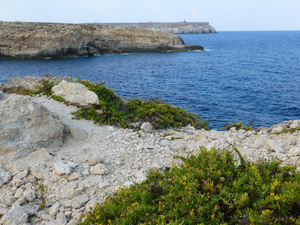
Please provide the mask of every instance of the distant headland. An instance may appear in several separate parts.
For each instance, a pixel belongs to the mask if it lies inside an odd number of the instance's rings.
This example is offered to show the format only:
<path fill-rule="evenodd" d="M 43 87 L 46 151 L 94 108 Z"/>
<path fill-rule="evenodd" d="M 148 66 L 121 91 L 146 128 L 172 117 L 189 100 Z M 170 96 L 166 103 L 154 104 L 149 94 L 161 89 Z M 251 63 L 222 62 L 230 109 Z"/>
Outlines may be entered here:
<path fill-rule="evenodd" d="M 216 33 L 216 29 L 207 22 L 188 22 L 184 21 L 182 22 L 171 22 L 161 23 L 157 22 L 139 23 L 100 23 L 100 25 L 104 25 L 115 26 L 132 28 L 137 29 L 144 29 L 148 30 L 165 32 L 179 34 L 190 34 L 195 33 L 193 34 L 210 33 Z"/>
<path fill-rule="evenodd" d="M 179 36 L 169 33 L 146 30 L 131 29 L 126 27 L 120 27 L 97 24 L 74 24 L 52 23 L 3 22 L 0 22 L 0 57 L 29 59 L 36 58 L 52 58 L 67 57 L 82 56 L 113 53 L 136 52 L 149 52 L 172 51 L 203 50 L 203 46 L 187 46 Z"/>

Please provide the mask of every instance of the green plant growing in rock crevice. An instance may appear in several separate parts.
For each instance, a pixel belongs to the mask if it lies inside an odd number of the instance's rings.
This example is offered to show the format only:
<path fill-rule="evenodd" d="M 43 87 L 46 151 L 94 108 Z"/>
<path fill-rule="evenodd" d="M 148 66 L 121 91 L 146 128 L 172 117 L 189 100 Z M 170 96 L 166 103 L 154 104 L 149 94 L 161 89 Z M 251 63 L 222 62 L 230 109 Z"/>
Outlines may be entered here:
<path fill-rule="evenodd" d="M 46 188 L 41 184 L 39 184 L 38 188 L 39 188 L 41 195 L 41 202 L 39 206 L 39 210 L 41 210 L 45 207 L 46 203 L 46 199 L 47 197 L 46 193 L 48 189 Z"/>
<path fill-rule="evenodd" d="M 137 183 L 128 188 L 121 188 L 115 193 L 108 197 L 103 204 L 96 205 L 93 211 L 78 220 L 79 225 L 101 224 L 196 224 L 300 224 L 300 174 L 295 171 L 295 167 L 283 166 L 277 161 L 244 162 L 243 167 L 237 166 L 232 155 L 226 151 L 220 152 L 214 149 L 209 151 L 202 147 L 199 152 L 186 158 L 181 156 L 176 157 L 184 162 L 183 166 L 175 166 L 163 172 L 156 170 L 151 170 L 143 182 Z"/>
<path fill-rule="evenodd" d="M 171 132 L 169 133 L 163 133 L 162 137 L 163 135 L 163 137 L 170 136 L 174 135 L 175 133 L 176 132 Z"/>
<path fill-rule="evenodd" d="M 183 137 L 172 137 L 171 140 L 179 140 L 183 139 Z"/>
<path fill-rule="evenodd" d="M 300 131 L 300 127 L 292 128 L 285 127 L 282 132 L 277 133 L 277 135 L 284 133 L 288 133 L 292 134 L 297 131 Z"/>
<path fill-rule="evenodd" d="M 252 125 L 253 124 L 253 120 L 249 122 L 249 126 L 245 126 L 242 121 L 238 122 L 237 124 L 229 122 L 229 124 L 225 124 L 221 129 L 222 130 L 229 130 L 234 127 L 235 127 L 237 131 L 238 130 L 242 129 L 248 131 L 253 131 L 254 129 Z"/>

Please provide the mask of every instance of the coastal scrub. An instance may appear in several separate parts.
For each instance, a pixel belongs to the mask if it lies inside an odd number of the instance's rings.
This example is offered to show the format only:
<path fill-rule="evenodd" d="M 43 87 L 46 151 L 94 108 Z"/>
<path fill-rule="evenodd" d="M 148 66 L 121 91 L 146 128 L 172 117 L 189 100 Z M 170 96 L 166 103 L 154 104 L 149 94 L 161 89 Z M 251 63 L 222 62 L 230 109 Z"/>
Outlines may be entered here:
<path fill-rule="evenodd" d="M 72 113 L 74 115 L 73 119 L 82 119 L 93 120 L 97 124 L 117 125 L 126 128 L 135 128 L 134 124 L 145 122 L 149 122 L 153 125 L 155 129 L 161 129 L 165 128 L 186 126 L 190 124 L 198 129 L 204 129 L 208 130 L 208 122 L 205 121 L 196 114 L 188 113 L 186 109 L 182 109 L 176 106 L 171 105 L 167 103 L 163 103 L 160 99 L 148 99 L 148 101 L 144 101 L 143 99 L 139 98 L 124 100 L 114 93 L 114 90 L 104 87 L 105 82 L 97 83 L 93 83 L 87 80 L 81 80 L 79 76 L 78 83 L 82 84 L 88 88 L 88 89 L 96 94 L 99 100 L 99 105 L 95 105 L 91 107 L 81 107 L 76 111 Z M 51 89 L 55 86 L 54 82 L 50 82 L 46 80 L 42 82 L 42 86 L 39 90 L 25 92 L 30 95 L 46 95 L 58 101 L 68 104 L 66 100 L 60 96 L 54 95 Z"/>
<path fill-rule="evenodd" d="M 189 113 L 185 110 L 180 108 L 163 102 L 159 99 L 149 99 L 148 101 L 138 98 L 128 100 L 126 104 L 119 96 L 115 95 L 113 90 L 104 87 L 104 82 L 94 84 L 89 81 L 84 81 L 79 78 L 78 82 L 86 86 L 91 91 L 95 92 L 99 99 L 100 105 L 87 108 L 82 107 L 77 111 L 73 113 L 75 119 L 85 119 L 92 120 L 96 123 L 100 124 L 119 125 L 125 128 L 134 128 L 133 123 L 144 122 L 149 122 L 157 129 L 186 126 L 190 124 L 196 128 L 201 129 L 208 129 L 208 122 L 205 121 L 197 115 Z"/>
<path fill-rule="evenodd" d="M 194 224 L 300 224 L 300 174 L 295 171 L 295 167 L 287 166 L 281 166 L 278 161 L 261 161 L 257 163 L 247 162 L 237 163 L 231 154 L 226 151 L 219 152 L 215 149 L 208 151 L 202 147 L 199 152 L 187 158 L 176 156 L 184 162 L 183 166 L 174 166 L 167 168 L 162 172 L 155 170 L 149 172 L 147 179 L 128 188 L 120 188 L 118 192 L 108 197 L 103 204 L 96 205 L 93 211 L 79 219 L 78 224 L 82 225 L 97 224 Z"/>
<path fill-rule="evenodd" d="M 234 129 L 235 127 L 237 131 L 238 130 L 242 129 L 248 131 L 253 131 L 254 129 L 252 125 L 253 124 L 253 120 L 249 122 L 249 126 L 244 125 L 242 121 L 238 122 L 237 124 L 229 122 L 229 124 L 225 124 L 221 129 L 222 130 L 229 130 L 234 127 Z"/>

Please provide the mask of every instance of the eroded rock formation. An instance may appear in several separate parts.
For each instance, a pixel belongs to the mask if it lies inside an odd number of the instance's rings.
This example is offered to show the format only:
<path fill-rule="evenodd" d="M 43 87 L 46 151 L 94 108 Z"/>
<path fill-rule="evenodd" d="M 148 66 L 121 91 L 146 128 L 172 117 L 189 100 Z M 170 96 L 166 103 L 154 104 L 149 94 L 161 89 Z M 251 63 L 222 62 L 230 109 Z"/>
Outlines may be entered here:
<path fill-rule="evenodd" d="M 55 116 L 49 113 L 47 109 L 41 105 L 33 102 L 30 97 L 13 94 L 9 95 L 0 93 L 0 155 L 11 153 L 10 155 L 14 157 L 20 157 L 28 154 L 38 148 L 47 147 L 50 145 L 58 147 L 62 145 L 64 127 L 62 122 Z"/>
<path fill-rule="evenodd" d="M 130 29 L 130 28 L 91 24 L 92 25 L 82 24 L 67 24 L 45 23 L 6 22 L 0 22 L 0 57 L 17 58 L 28 58 L 67 57 L 112 53 L 158 51 L 175 51 L 198 50 L 203 50 L 202 46 L 186 46 L 181 38 L 174 34 L 144 30 Z"/>

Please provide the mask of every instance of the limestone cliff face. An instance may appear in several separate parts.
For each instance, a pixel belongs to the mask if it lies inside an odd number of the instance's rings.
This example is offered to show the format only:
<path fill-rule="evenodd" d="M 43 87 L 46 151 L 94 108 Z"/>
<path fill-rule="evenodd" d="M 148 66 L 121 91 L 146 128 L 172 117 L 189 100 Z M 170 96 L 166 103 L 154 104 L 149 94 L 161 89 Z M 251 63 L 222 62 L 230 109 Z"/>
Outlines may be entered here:
<path fill-rule="evenodd" d="M 216 33 L 216 29 L 207 22 L 187 22 L 167 23 L 154 23 L 150 22 L 148 23 L 111 23 L 101 24 L 104 25 L 127 27 L 137 29 L 144 29 L 148 30 L 166 32 L 170 33 L 183 34 L 185 33 L 190 34 L 212 33 Z"/>
<path fill-rule="evenodd" d="M 150 51 L 175 51 L 198 50 L 203 50 L 202 46 L 186 46 L 181 38 L 174 34 L 144 30 L 139 30 L 122 27 L 115 27 L 103 25 L 69 24 L 41 23 L 7 22 L 0 22 L 0 57 L 17 58 L 35 58 L 58 57 L 66 57 L 113 53 Z"/>

